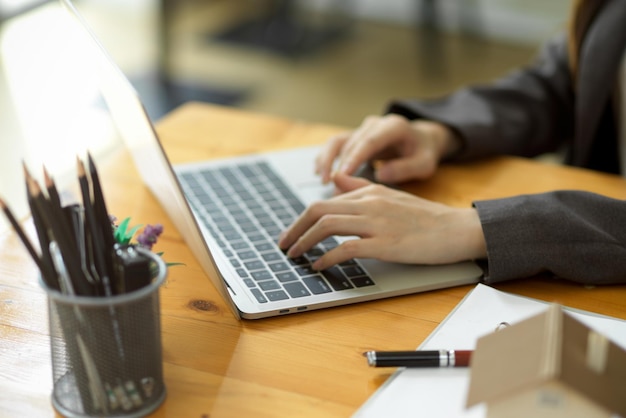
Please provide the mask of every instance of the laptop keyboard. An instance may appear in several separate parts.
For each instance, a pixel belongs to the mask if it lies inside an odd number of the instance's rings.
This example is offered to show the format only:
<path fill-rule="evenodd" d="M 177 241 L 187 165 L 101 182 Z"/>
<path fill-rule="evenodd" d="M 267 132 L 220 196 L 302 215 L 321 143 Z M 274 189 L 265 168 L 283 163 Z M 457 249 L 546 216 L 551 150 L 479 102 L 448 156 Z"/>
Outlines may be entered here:
<path fill-rule="evenodd" d="M 188 199 L 209 232 L 214 238 L 236 271 L 259 303 L 265 303 L 375 285 L 357 260 L 351 260 L 319 272 L 311 269 L 311 262 L 339 244 L 335 237 L 329 237 L 301 257 L 290 259 L 277 247 L 277 238 L 280 232 L 290 225 L 305 208 L 301 201 L 265 162 L 253 162 L 232 166 L 202 169 L 191 173 L 179 174 L 179 179 Z"/>

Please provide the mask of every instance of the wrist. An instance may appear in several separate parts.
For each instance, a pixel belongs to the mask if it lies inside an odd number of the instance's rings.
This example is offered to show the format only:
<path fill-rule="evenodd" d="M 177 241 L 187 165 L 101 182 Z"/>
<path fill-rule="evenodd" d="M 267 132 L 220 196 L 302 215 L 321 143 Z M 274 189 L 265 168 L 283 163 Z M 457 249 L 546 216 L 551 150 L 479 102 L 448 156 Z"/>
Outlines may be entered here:
<path fill-rule="evenodd" d="M 483 259 L 487 257 L 486 243 L 478 211 L 474 208 L 454 208 L 448 214 L 449 216 L 445 223 L 448 225 L 448 236 L 444 241 L 448 243 L 447 250 L 453 261 L 461 261 Z"/>
<path fill-rule="evenodd" d="M 464 245 L 468 252 L 468 258 L 473 260 L 487 258 L 487 250 L 486 243 L 482 226 L 478 212 L 475 208 L 468 208 L 465 213 L 466 218 L 465 221 L 466 231 L 463 235 L 465 239 Z"/>
<path fill-rule="evenodd" d="M 429 137 L 433 140 L 434 149 L 438 157 L 439 161 L 449 158 L 457 153 L 461 150 L 462 144 L 461 138 L 456 131 L 446 125 L 439 122 L 422 120 L 418 120 L 413 123 L 414 128 L 419 131 L 427 131 Z"/>

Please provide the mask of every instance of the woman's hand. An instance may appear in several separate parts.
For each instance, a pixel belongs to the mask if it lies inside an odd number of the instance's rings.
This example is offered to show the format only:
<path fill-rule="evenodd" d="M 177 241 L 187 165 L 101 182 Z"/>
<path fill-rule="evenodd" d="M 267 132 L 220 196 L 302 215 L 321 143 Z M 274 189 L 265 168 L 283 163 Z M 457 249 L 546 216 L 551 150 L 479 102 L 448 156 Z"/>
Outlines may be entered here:
<path fill-rule="evenodd" d="M 439 123 L 425 120 L 410 121 L 404 117 L 396 114 L 388 114 L 384 116 L 368 116 L 356 130 L 337 135 L 329 140 L 316 159 L 316 173 L 321 176 L 323 183 L 331 182 L 333 174 L 333 166 L 337 161 L 337 172 L 352 175 L 365 162 L 375 162 L 376 178 L 378 182 L 390 184 L 411 180 L 428 178 L 434 174 L 441 159 L 460 148 L 460 140 L 451 129 Z"/>
<path fill-rule="evenodd" d="M 410 194 L 372 183 L 364 179 L 337 174 L 333 180 L 337 188 L 343 193 L 331 199 L 317 202 L 308 207 L 298 219 L 280 236 L 279 245 L 291 257 L 298 257 L 318 243 L 331 235 L 356 236 L 360 238 L 346 241 L 328 252 L 313 263 L 313 268 L 321 270 L 352 258 L 374 258 L 386 261 L 419 264 L 441 264 L 486 257 L 486 249 L 482 228 L 476 211 L 472 208 L 464 209 L 455 208 L 423 199 Z"/>

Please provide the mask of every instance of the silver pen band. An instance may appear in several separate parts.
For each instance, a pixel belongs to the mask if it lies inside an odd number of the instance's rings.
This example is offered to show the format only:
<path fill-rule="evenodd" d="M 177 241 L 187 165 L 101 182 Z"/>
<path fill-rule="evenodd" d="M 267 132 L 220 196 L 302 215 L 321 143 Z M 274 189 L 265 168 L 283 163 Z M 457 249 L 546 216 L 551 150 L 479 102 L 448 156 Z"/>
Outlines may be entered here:
<path fill-rule="evenodd" d="M 439 350 L 439 363 L 440 367 L 455 367 L 456 363 L 455 354 L 454 350 Z"/>
<path fill-rule="evenodd" d="M 439 366 L 442 367 L 447 367 L 448 365 L 448 352 L 449 351 L 441 349 L 443 350 L 439 350 Z"/>

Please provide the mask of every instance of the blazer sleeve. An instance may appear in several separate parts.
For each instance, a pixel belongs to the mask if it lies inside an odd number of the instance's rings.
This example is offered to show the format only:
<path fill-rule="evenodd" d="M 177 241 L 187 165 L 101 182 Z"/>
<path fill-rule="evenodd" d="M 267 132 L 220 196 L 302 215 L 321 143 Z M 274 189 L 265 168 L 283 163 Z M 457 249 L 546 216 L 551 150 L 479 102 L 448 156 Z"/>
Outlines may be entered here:
<path fill-rule="evenodd" d="M 504 154 L 530 157 L 556 150 L 567 139 L 573 135 L 574 105 L 571 74 L 568 65 L 566 36 L 562 35 L 553 39 L 544 46 L 532 65 L 513 72 L 492 84 L 467 87 L 441 99 L 431 100 L 419 100 L 413 99 L 392 101 L 386 112 L 400 114 L 412 119 L 424 118 L 441 122 L 457 131 L 464 143 L 463 150 L 454 158 L 471 159 Z"/>
<path fill-rule="evenodd" d="M 488 260 L 484 280 L 487 284 L 511 279 L 528 277 L 541 273 L 551 273 L 559 277 L 586 284 L 603 284 L 626 283 L 626 201 L 614 199 L 588 192 L 576 191 L 558 191 L 543 194 L 523 195 L 509 198 L 474 202 L 480 217 L 487 245 Z"/>

